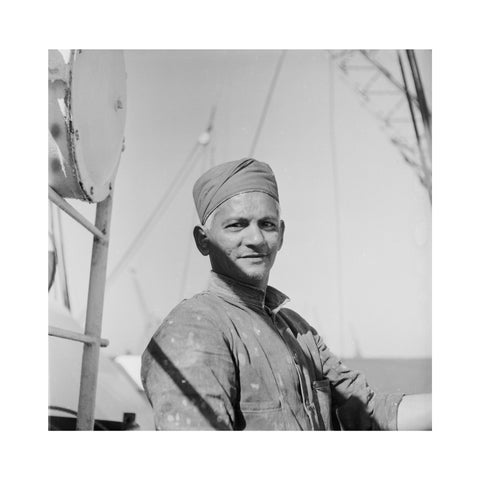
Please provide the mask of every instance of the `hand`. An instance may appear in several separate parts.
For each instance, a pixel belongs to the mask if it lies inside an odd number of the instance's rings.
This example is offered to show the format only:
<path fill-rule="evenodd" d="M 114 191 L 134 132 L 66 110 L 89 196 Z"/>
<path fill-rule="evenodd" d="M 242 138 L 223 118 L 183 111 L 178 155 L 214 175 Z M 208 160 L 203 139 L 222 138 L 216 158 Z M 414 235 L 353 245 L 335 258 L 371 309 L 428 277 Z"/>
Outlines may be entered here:
<path fill-rule="evenodd" d="M 413 395 L 405 395 L 399 405 L 397 422 L 398 430 L 432 430 L 432 398 L 431 394 L 417 394 Z"/>

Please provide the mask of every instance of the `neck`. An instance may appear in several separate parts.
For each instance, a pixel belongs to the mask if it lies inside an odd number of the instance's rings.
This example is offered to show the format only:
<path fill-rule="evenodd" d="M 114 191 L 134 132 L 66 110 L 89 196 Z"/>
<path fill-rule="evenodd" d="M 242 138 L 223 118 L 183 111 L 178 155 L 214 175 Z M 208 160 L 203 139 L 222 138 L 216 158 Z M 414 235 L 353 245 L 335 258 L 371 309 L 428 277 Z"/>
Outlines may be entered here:
<path fill-rule="evenodd" d="M 261 309 L 266 305 L 272 310 L 280 309 L 288 300 L 287 296 L 269 285 L 265 290 L 251 284 L 240 281 L 226 275 L 212 271 L 210 277 L 208 290 L 212 291 L 218 295 L 228 300 L 232 300 L 250 306 L 256 306 Z"/>
<path fill-rule="evenodd" d="M 217 269 L 212 266 L 212 271 L 217 274 L 227 278 L 234 282 L 238 283 L 247 287 L 248 287 L 263 291 L 264 295 L 268 286 L 268 276 L 265 278 L 257 282 L 242 278 L 243 279 L 239 279 L 232 275 L 229 275 Z"/>

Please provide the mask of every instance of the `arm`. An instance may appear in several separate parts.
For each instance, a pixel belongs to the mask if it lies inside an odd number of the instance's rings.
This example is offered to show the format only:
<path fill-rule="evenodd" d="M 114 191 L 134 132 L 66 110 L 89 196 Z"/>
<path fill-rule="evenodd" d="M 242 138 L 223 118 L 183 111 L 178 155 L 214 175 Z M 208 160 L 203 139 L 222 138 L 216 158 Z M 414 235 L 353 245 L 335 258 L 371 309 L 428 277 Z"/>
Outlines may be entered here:
<path fill-rule="evenodd" d="M 328 348 L 321 337 L 304 319 L 294 312 L 288 309 L 284 309 L 288 314 L 285 319 L 291 326 L 292 330 L 303 336 L 304 341 L 309 349 L 319 375 L 328 379 L 331 391 L 332 419 L 333 428 L 347 430 L 397 430 L 397 415 L 398 407 L 404 395 L 400 393 L 383 394 L 377 392 L 369 386 L 363 373 L 351 369 L 340 361 Z"/>
<path fill-rule="evenodd" d="M 369 386 L 364 374 L 358 371 L 352 370 L 333 355 L 323 341 L 321 337 L 316 334 L 315 338 L 322 362 L 323 374 L 329 379 L 332 389 L 333 406 L 336 411 L 343 430 L 397 430 L 397 414 L 399 406 L 403 401 L 404 394 L 400 393 L 385 394 L 377 392 Z"/>
<path fill-rule="evenodd" d="M 234 405 L 237 393 L 235 369 L 228 345 L 222 333 L 208 318 L 208 314 L 192 310 L 181 304 L 165 320 L 150 342 L 142 358 L 142 380 L 148 397 L 153 408 L 156 428 L 162 430 L 228 430 L 234 428 Z"/>
<path fill-rule="evenodd" d="M 398 430 L 432 430 L 432 405 L 431 394 L 416 394 L 414 395 L 406 395 L 401 402 L 398 409 Z"/>

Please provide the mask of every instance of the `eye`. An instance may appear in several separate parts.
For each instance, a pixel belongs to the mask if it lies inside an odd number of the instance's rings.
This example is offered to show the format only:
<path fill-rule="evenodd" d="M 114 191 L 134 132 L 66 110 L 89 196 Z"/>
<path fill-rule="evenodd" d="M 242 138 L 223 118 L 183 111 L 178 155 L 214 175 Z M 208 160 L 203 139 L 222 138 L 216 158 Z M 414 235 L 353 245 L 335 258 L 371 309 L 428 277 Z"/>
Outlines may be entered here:
<path fill-rule="evenodd" d="M 265 221 L 263 222 L 262 223 L 262 227 L 267 230 L 272 231 L 277 229 L 277 225 L 275 222 L 269 221 Z"/>
<path fill-rule="evenodd" d="M 243 228 L 244 224 L 241 222 L 233 222 L 226 225 L 226 227 L 227 229 L 232 230 L 239 229 Z"/>

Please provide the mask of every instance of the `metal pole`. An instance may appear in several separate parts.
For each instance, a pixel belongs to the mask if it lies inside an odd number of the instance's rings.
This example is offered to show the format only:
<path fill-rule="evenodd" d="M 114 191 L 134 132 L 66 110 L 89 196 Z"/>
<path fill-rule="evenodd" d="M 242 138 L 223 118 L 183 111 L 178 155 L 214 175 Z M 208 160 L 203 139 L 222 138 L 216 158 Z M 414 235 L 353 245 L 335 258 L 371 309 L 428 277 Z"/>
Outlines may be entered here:
<path fill-rule="evenodd" d="M 101 333 L 108 251 L 108 244 L 112 206 L 112 193 L 108 197 L 97 205 L 95 226 L 105 234 L 105 240 L 94 236 L 92 251 L 89 286 L 85 328 L 85 335 L 100 339 Z M 100 341 L 93 344 L 85 344 L 83 353 L 77 424 L 77 430 L 93 430 L 99 359 Z"/>
<path fill-rule="evenodd" d="M 428 143 L 430 157 L 431 159 L 432 130 L 431 132 L 431 114 L 426 100 L 422 82 L 419 69 L 416 60 L 415 54 L 413 50 L 406 50 L 407 56 L 410 66 L 420 104 L 420 110 L 424 124 Z"/>
<path fill-rule="evenodd" d="M 107 339 L 99 339 L 92 337 L 76 332 L 60 328 L 59 327 L 49 326 L 48 335 L 56 337 L 80 342 L 85 343 L 93 344 L 100 341 L 100 346 L 104 347 L 108 346 L 109 342 Z"/>
<path fill-rule="evenodd" d="M 407 86 L 407 82 L 405 74 L 402 60 L 399 52 L 397 52 L 398 59 L 402 77 L 405 87 L 406 94 L 409 108 L 412 120 L 414 130 L 417 142 L 424 178 L 429 195 L 430 203 L 432 203 L 432 195 L 431 174 L 426 163 L 421 142 L 420 137 L 417 126 L 415 115 L 413 108 L 412 102 Z"/>
<path fill-rule="evenodd" d="M 73 207 L 67 202 L 54 190 L 49 186 L 49 199 L 54 203 L 61 209 L 79 223 L 96 236 L 105 240 L 108 238 L 97 228 L 93 225 L 85 218 Z"/>

